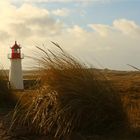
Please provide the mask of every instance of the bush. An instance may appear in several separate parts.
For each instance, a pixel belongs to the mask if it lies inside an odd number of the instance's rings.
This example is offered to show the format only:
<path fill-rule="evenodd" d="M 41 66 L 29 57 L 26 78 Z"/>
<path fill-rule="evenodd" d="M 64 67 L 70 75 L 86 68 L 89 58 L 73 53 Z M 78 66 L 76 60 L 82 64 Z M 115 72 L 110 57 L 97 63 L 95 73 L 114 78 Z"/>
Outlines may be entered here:
<path fill-rule="evenodd" d="M 51 134 L 58 138 L 67 136 L 74 132 L 81 133 L 79 134 L 86 135 L 98 134 L 100 135 L 109 134 L 113 132 L 117 132 L 124 129 L 127 123 L 127 118 L 125 112 L 123 108 L 122 102 L 119 96 L 105 78 L 103 74 L 96 69 L 89 69 L 86 65 L 81 63 L 75 58 L 60 48 L 59 44 L 53 43 L 58 47 L 59 51 L 41 50 L 43 49 L 39 48 L 44 54 L 41 59 L 35 59 L 40 62 L 41 66 L 40 75 L 41 82 L 41 86 L 34 94 L 34 98 L 29 101 L 26 105 L 19 104 L 15 110 L 14 117 L 14 123 L 17 124 L 28 125 L 30 129 L 38 133 L 43 134 Z"/>

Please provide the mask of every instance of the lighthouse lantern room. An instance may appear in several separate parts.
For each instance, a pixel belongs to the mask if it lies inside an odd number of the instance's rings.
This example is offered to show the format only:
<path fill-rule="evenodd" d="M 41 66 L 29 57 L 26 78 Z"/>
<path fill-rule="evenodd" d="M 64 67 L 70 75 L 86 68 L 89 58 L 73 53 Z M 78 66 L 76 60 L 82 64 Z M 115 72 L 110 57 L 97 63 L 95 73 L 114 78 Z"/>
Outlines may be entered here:
<path fill-rule="evenodd" d="M 16 89 L 24 89 L 23 81 L 22 70 L 22 66 L 21 62 L 24 57 L 23 58 L 23 54 L 21 54 L 21 49 L 20 44 L 19 46 L 15 40 L 15 44 L 11 47 L 11 53 L 9 54 L 8 55 L 9 60 L 10 58 L 11 64 L 9 72 L 9 80 L 11 88 Z"/>

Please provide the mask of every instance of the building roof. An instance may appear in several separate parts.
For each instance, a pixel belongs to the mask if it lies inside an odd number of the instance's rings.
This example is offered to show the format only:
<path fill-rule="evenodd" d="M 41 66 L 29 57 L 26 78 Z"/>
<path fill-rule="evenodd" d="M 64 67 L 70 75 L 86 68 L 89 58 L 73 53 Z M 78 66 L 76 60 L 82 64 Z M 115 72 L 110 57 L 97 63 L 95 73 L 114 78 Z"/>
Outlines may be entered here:
<path fill-rule="evenodd" d="M 15 44 L 10 48 L 12 49 L 16 48 L 16 49 L 20 48 L 19 49 L 21 48 L 20 45 L 19 46 L 15 40 Z"/>

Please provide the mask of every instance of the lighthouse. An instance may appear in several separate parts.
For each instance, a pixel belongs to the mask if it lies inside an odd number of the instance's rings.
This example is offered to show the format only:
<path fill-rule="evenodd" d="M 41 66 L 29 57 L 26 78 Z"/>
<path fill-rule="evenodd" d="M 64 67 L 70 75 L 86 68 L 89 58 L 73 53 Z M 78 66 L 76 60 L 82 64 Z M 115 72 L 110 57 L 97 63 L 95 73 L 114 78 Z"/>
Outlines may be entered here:
<path fill-rule="evenodd" d="M 20 90 L 24 89 L 23 81 L 22 68 L 22 60 L 24 57 L 22 53 L 21 55 L 21 49 L 20 44 L 19 46 L 15 40 L 15 44 L 11 47 L 11 52 L 8 56 L 8 57 L 10 60 L 11 64 L 9 72 L 9 80 L 11 88 L 16 89 L 20 89 Z"/>

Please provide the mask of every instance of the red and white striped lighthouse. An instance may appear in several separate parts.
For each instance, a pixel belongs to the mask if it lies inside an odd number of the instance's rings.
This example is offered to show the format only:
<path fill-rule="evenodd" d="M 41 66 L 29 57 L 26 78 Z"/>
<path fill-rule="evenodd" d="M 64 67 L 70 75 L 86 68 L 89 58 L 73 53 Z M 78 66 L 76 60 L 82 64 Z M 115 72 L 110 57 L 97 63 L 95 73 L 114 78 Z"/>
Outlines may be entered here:
<path fill-rule="evenodd" d="M 11 52 L 8 56 L 9 60 L 10 58 L 11 64 L 9 72 L 9 78 L 10 86 L 14 89 L 24 89 L 23 80 L 22 70 L 22 66 L 21 62 L 24 57 L 23 58 L 23 54 L 21 54 L 21 49 L 20 44 L 19 46 L 15 40 L 15 44 L 11 47 Z"/>

